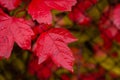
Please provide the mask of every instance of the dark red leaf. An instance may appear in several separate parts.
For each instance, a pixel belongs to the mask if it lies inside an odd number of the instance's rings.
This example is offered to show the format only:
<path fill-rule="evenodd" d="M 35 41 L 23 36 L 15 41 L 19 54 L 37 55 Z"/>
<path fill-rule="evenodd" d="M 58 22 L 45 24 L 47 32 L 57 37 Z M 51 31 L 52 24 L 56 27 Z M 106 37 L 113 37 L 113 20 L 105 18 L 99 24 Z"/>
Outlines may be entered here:
<path fill-rule="evenodd" d="M 119 44 L 120 42 L 120 32 L 118 32 L 115 37 L 115 39 Z"/>
<path fill-rule="evenodd" d="M 109 6 L 110 7 L 105 8 L 104 12 L 101 18 L 99 23 L 99 27 L 101 34 L 101 38 L 103 39 L 104 43 L 104 47 L 106 50 L 110 50 L 112 47 L 112 45 L 113 41 L 118 33 L 119 30 L 118 29 L 113 23 L 111 17 L 111 13 L 113 12 L 113 8 Z"/>
<path fill-rule="evenodd" d="M 83 13 L 85 11 L 98 2 L 98 0 L 78 0 L 77 8 L 78 7 Z"/>
<path fill-rule="evenodd" d="M 73 12 L 70 12 L 69 17 L 70 19 L 77 23 L 81 25 L 86 25 L 90 23 L 90 18 L 80 11 L 79 9 L 75 8 L 71 11 Z"/>
<path fill-rule="evenodd" d="M 65 74 L 62 74 L 61 79 L 62 80 L 70 80 L 70 77 Z"/>
<path fill-rule="evenodd" d="M 120 29 L 120 4 L 119 4 L 114 8 L 112 16 L 114 24 L 115 24 L 118 29 Z"/>
<path fill-rule="evenodd" d="M 106 50 L 110 50 L 112 47 L 112 40 L 111 42 L 110 38 L 103 34 L 101 34 L 101 37 L 104 41 L 104 47 Z"/>
<path fill-rule="evenodd" d="M 54 28 L 46 32 L 42 33 L 35 44 L 33 51 L 34 51 L 39 58 L 39 63 L 41 63 L 47 59 L 49 57 L 51 57 L 55 64 L 59 66 L 61 66 L 67 69 L 72 71 L 73 70 L 72 67 L 74 59 L 74 56 L 73 58 L 71 50 L 67 47 L 67 43 L 69 43 L 77 40 L 76 39 L 76 38 L 73 37 L 72 34 L 67 31 L 67 30 L 59 28 Z"/>
<path fill-rule="evenodd" d="M 32 59 L 30 61 L 28 66 L 28 70 L 30 74 L 35 75 L 39 78 L 37 79 L 44 80 L 48 80 L 48 77 L 49 79 L 52 73 L 51 67 L 53 70 L 54 66 L 51 60 L 52 59 L 47 59 L 44 63 L 40 64 L 38 64 L 38 58 L 36 56 L 32 55 Z"/>
<path fill-rule="evenodd" d="M 97 0 L 78 0 L 78 3 L 74 6 L 72 11 L 71 11 L 69 15 L 70 19 L 77 23 L 81 25 L 88 25 L 90 22 L 91 21 L 90 17 L 87 17 L 89 16 L 85 14 L 85 11 L 92 6 L 92 5 L 97 3 Z"/>

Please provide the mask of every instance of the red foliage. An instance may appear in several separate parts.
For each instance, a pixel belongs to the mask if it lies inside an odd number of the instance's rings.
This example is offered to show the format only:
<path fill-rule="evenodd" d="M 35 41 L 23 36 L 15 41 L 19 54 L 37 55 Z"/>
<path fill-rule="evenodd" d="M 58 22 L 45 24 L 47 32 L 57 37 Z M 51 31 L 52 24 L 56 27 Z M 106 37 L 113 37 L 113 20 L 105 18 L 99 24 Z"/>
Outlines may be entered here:
<path fill-rule="evenodd" d="M 70 11 L 72 6 L 75 5 L 76 1 L 77 0 L 60 0 L 62 1 L 56 0 L 53 1 L 49 0 L 31 0 L 31 3 L 30 0 L 0 0 L 0 40 L 0 56 L 2 57 L 9 58 L 10 55 L 15 41 L 22 49 L 31 49 L 31 36 L 33 39 L 37 37 L 38 34 L 40 34 L 40 36 L 36 43 L 35 42 L 34 50 L 35 54 L 39 57 L 39 63 L 40 63 L 47 59 L 48 56 L 51 57 L 56 64 L 64 67 L 70 70 L 72 70 L 73 61 L 74 59 L 70 50 L 67 46 L 67 44 L 77 40 L 72 36 L 73 35 L 64 29 L 54 29 L 48 30 L 50 25 L 46 25 L 52 23 L 52 17 L 51 10 L 68 11 Z M 24 9 L 22 9 L 23 11 L 27 9 L 25 8 L 28 7 L 28 12 L 31 16 L 32 17 L 30 21 L 25 20 L 22 18 L 18 18 L 14 17 L 18 14 L 14 14 L 15 11 L 12 9 L 17 9 L 17 8 L 20 4 L 22 1 L 26 3 L 24 4 L 22 4 Z M 37 20 L 39 23 L 36 22 L 36 23 L 31 20 Z M 38 24 L 40 23 L 45 23 L 47 24 Z M 12 16 L 8 16 L 12 14 Z M 20 11 L 16 12 L 19 13 L 19 12 Z M 32 29 L 30 28 L 31 26 L 32 28 Z M 40 75 L 42 74 L 40 73 L 39 73 Z M 1 10 L 3 9 L 4 11 Z M 43 42 L 41 43 L 38 42 Z M 21 6 L 20 8 L 22 8 Z M 33 32 L 32 30 L 33 28 Z M 34 34 L 35 32 L 35 36 Z M 68 6 L 65 6 L 66 5 Z M 64 62 L 61 62 L 62 61 Z"/>
<path fill-rule="evenodd" d="M 51 68 L 55 67 L 54 66 L 50 59 L 46 60 L 44 63 L 40 64 L 38 64 L 38 59 L 35 57 L 33 57 L 28 66 L 28 71 L 31 72 L 29 73 L 33 75 L 37 75 L 37 76 L 40 80 L 43 79 L 41 80 L 46 80 L 47 79 L 51 76 L 52 72 Z"/>
<path fill-rule="evenodd" d="M 0 0 L 0 5 L 8 9 L 8 10 L 12 10 L 19 6 L 21 2 L 21 0 Z"/>
<path fill-rule="evenodd" d="M 46 31 L 50 28 L 50 25 L 46 24 L 41 24 L 37 25 L 32 28 L 35 35 L 31 37 L 34 39 L 40 34 Z"/>
<path fill-rule="evenodd" d="M 0 56 L 7 58 L 9 58 L 10 54 L 14 44 L 15 41 L 21 48 L 26 49 L 30 49 L 31 47 L 31 36 L 34 34 L 32 30 L 28 24 L 26 22 L 28 21 L 25 21 L 25 20 L 21 18 L 19 19 L 20 18 L 11 17 L 6 14 L 0 9 Z"/>
<path fill-rule="evenodd" d="M 71 6 L 73 6 L 76 2 L 76 0 L 53 0 L 55 1 L 47 0 L 32 0 L 29 6 L 28 11 L 30 15 L 31 13 L 31 15 L 33 19 L 38 21 L 40 23 L 44 23 L 51 24 L 52 23 L 52 19 L 51 10 L 56 9 L 54 10 L 65 11 L 70 11 L 71 10 Z M 68 6 L 65 6 L 66 5 Z"/>
<path fill-rule="evenodd" d="M 68 31 L 64 29 L 60 28 L 52 28 L 54 29 L 50 29 L 49 31 L 42 33 L 35 44 L 33 51 L 35 52 L 39 59 L 39 64 L 46 60 L 49 57 L 51 57 L 55 64 L 59 66 L 61 66 L 69 70 L 73 71 L 72 67 L 74 59 L 73 55 L 72 57 L 72 53 L 71 51 L 67 46 L 67 44 L 72 42 L 76 41 L 76 38 L 72 36 L 72 34 Z"/>
<path fill-rule="evenodd" d="M 23 49 L 27 49 L 30 50 L 31 48 L 31 40 L 35 41 L 35 43 L 33 47 L 33 52 L 37 57 L 38 60 L 34 60 L 30 62 L 29 67 L 29 71 L 33 74 L 35 74 L 44 80 L 44 79 L 48 79 L 51 74 L 50 68 L 52 67 L 52 64 L 47 64 L 51 62 L 49 60 L 46 64 L 47 68 L 43 64 L 39 64 L 43 62 L 50 58 L 51 58 L 54 63 L 58 66 L 61 66 L 71 71 L 73 71 L 72 65 L 73 67 L 74 58 L 71 51 L 67 45 L 72 42 L 76 41 L 77 39 L 67 30 L 60 28 L 52 28 L 52 15 L 51 11 L 54 10 L 58 10 L 62 12 L 67 11 L 71 11 L 69 14 L 70 19 L 74 21 L 76 23 L 82 25 L 87 25 L 93 20 L 86 14 L 86 10 L 87 10 L 98 2 L 98 0 L 0 0 L 0 60 L 1 58 L 2 57 L 9 58 L 15 42 Z M 120 43 L 120 4 L 119 4 L 114 7 L 111 7 L 107 9 L 101 17 L 100 22 L 99 20 L 98 28 L 100 31 L 100 35 L 104 42 L 104 48 L 107 50 L 111 49 L 112 45 L 112 42 L 115 41 Z M 101 73 L 91 73 L 93 74 L 84 75 L 82 76 L 86 76 L 81 78 L 84 80 L 95 80 L 100 76 L 102 76 Z M 65 75 L 63 75 L 61 79 L 64 80 L 69 80 L 69 78 Z M 20 15 L 24 14 L 25 11 L 25 16 L 23 18 L 19 18 L 15 17 L 16 15 L 20 16 Z M 102 50 L 100 50 L 96 47 L 95 51 L 102 54 Z M 25 18 L 29 16 L 27 15 L 30 14 L 30 20 L 27 20 L 23 19 Z M 23 13 L 19 14 L 17 13 L 22 12 L 18 10 L 23 10 Z M 118 56 L 117 55 L 116 53 L 113 57 L 114 57 Z M 26 3 L 24 4 L 20 4 L 23 2 L 22 1 Z M 37 41 L 34 40 L 38 37 Z M 17 8 L 17 7 L 21 5 L 21 7 Z M 90 49 L 92 49 L 92 46 L 90 46 Z M 84 29 L 82 30 L 84 34 Z M 93 75 L 95 75 L 94 79 Z M 86 30 L 85 35 L 87 32 Z"/>
<path fill-rule="evenodd" d="M 120 4 L 119 4 L 114 8 L 113 12 L 113 16 L 112 14 L 113 21 L 117 28 L 120 29 Z"/>
<path fill-rule="evenodd" d="M 72 11 L 71 11 L 69 15 L 70 19 L 77 23 L 81 25 L 88 25 L 89 24 L 91 20 L 90 17 L 88 17 L 85 13 L 86 10 L 92 6 L 92 5 L 97 3 L 97 0 L 78 0 L 78 3 L 74 6 Z"/>
<path fill-rule="evenodd" d="M 61 76 L 61 80 L 70 80 L 69 76 L 68 76 L 64 74 Z"/>
<path fill-rule="evenodd" d="M 110 7 L 106 9 L 102 17 L 101 18 L 100 22 L 99 27 L 101 34 L 101 36 L 104 41 L 104 46 L 106 50 L 107 50 L 111 49 L 113 40 L 118 41 L 116 42 L 120 42 L 119 33 L 119 22 L 120 24 L 119 14 L 120 8 L 119 10 L 120 5 L 117 6 L 113 8 Z"/>

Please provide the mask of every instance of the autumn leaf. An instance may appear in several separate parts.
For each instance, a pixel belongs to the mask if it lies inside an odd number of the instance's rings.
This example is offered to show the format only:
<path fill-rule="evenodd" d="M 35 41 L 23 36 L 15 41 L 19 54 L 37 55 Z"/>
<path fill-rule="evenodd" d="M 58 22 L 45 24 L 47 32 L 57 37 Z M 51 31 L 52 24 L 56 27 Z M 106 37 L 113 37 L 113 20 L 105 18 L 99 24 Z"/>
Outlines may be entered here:
<path fill-rule="evenodd" d="M 31 58 L 31 59 L 28 65 L 28 72 L 32 75 L 36 75 L 39 79 L 39 80 L 43 79 L 41 80 L 48 80 L 52 74 L 52 69 L 50 68 L 54 68 L 54 65 L 52 61 L 50 60 L 52 59 L 47 59 L 44 63 L 40 64 L 38 64 L 38 58 L 36 56 L 32 55 Z M 45 66 L 46 66 L 46 67 L 45 68 Z"/>
<path fill-rule="evenodd" d="M 76 41 L 76 38 L 72 36 L 72 34 L 68 31 L 64 29 L 60 28 L 52 28 L 54 29 L 50 29 L 49 31 L 42 33 L 35 44 L 34 48 L 33 49 L 34 53 L 38 56 L 39 60 L 39 64 L 46 60 L 49 57 L 51 57 L 53 61 L 56 65 L 61 66 L 71 71 L 73 71 L 72 67 L 74 59 L 74 58 L 71 51 L 68 47 L 67 44 L 71 42 Z"/>
<path fill-rule="evenodd" d="M 2 57 L 9 58 L 10 54 L 14 44 L 15 41 L 21 48 L 26 49 L 30 49 L 31 47 L 31 37 L 33 34 L 33 33 L 28 23 L 23 19 L 19 18 L 11 17 L 6 14 L 0 9 L 0 56 Z"/>
<path fill-rule="evenodd" d="M 89 16 L 85 14 L 85 11 L 98 2 L 96 1 L 98 0 L 78 0 L 77 4 L 74 6 L 72 10 L 69 14 L 69 18 L 73 21 L 81 25 L 88 25 L 89 24 L 91 20 Z"/>
<path fill-rule="evenodd" d="M 90 22 L 90 18 L 79 10 L 80 9 L 75 8 L 71 11 L 73 12 L 70 12 L 69 17 L 71 20 L 81 25 L 88 25 Z"/>
<path fill-rule="evenodd" d="M 9 10 L 12 10 L 19 6 L 21 2 L 21 0 L 0 0 L 0 5 L 1 5 Z"/>
<path fill-rule="evenodd" d="M 51 10 L 56 9 L 54 10 L 66 11 L 70 11 L 72 6 L 76 3 L 76 0 L 32 0 L 30 4 L 29 3 L 28 12 L 32 17 L 33 19 L 38 21 L 40 23 L 44 23 L 51 24 L 52 22 L 52 17 Z"/>
<path fill-rule="evenodd" d="M 113 20 L 113 22 L 119 30 L 120 28 L 120 4 L 119 4 L 114 8 L 112 16 Z"/>
<path fill-rule="evenodd" d="M 100 20 L 99 21 L 99 28 L 101 35 L 100 33 L 102 40 L 103 38 L 104 43 L 104 47 L 106 50 L 110 50 L 112 47 L 113 40 L 114 40 L 118 37 L 115 35 L 117 35 L 119 31 L 117 27 L 113 24 L 111 17 L 113 15 L 111 15 L 113 11 L 113 8 L 109 6 L 110 7 L 106 7 L 102 15 Z"/>

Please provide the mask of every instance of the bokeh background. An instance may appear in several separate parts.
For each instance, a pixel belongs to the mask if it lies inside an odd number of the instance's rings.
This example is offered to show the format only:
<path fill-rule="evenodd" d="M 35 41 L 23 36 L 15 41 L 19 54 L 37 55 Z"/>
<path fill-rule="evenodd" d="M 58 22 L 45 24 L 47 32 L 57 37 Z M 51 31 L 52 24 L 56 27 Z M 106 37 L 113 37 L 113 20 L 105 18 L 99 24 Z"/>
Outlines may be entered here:
<path fill-rule="evenodd" d="M 62 68 L 58 68 L 53 62 L 52 64 L 52 60 L 48 59 L 48 60 L 41 64 L 37 64 L 37 57 L 33 55 L 33 53 L 32 52 L 23 50 L 20 48 L 15 44 L 12 53 L 11 57 L 8 59 L 1 59 L 0 62 L 0 80 L 120 80 L 120 34 L 115 37 L 116 38 L 111 38 L 111 32 L 114 31 L 113 25 L 114 27 L 114 25 L 110 17 L 110 13 L 114 8 L 116 5 L 120 3 L 120 0 L 97 0 L 97 3 L 92 2 L 95 0 L 85 0 L 90 2 L 86 3 L 83 4 L 89 4 L 91 5 L 88 9 L 83 12 L 80 13 L 84 15 L 84 17 L 88 17 L 84 20 L 82 20 L 77 22 L 71 19 L 69 12 L 61 12 L 53 10 L 53 12 L 52 10 L 54 20 L 53 25 L 56 27 L 61 27 L 66 28 L 79 40 L 69 45 L 72 51 L 75 58 L 74 67 L 74 72 L 71 72 L 67 70 Z M 22 13 L 17 16 L 19 16 L 25 13 Z M 89 20 L 88 18 L 89 15 Z"/>

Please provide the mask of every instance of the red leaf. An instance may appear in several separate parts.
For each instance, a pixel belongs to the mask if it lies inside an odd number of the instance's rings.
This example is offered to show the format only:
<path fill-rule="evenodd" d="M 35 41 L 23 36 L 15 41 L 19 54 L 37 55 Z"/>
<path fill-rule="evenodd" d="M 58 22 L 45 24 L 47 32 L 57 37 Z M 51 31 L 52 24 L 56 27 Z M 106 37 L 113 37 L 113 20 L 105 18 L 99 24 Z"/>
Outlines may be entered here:
<path fill-rule="evenodd" d="M 39 63 L 41 63 L 47 59 L 49 57 L 51 57 L 55 64 L 59 66 L 61 66 L 67 69 L 72 71 L 72 67 L 74 59 L 72 55 L 72 54 L 71 50 L 67 47 L 67 43 L 69 43 L 77 40 L 67 31 L 67 30 L 59 28 L 55 28 L 53 29 L 52 29 L 46 32 L 42 33 L 35 44 L 33 51 L 34 51 L 39 58 Z"/>
<path fill-rule="evenodd" d="M 0 9 L 0 56 L 7 58 L 9 57 L 14 43 L 15 41 L 21 48 L 26 49 L 30 49 L 31 47 L 31 37 L 33 34 L 32 30 L 31 30 L 29 25 L 27 24 L 25 20 L 12 17 L 11 17 L 7 15 Z"/>
<path fill-rule="evenodd" d="M 40 24 L 35 26 L 32 28 L 32 29 L 35 35 L 31 37 L 33 38 L 31 39 L 36 39 L 38 35 L 39 34 L 40 34 L 48 30 L 51 26 L 52 25 L 44 24 Z"/>
<path fill-rule="evenodd" d="M 77 6 L 80 10 L 84 12 L 85 11 L 98 2 L 98 0 L 78 0 L 78 2 Z"/>
<path fill-rule="evenodd" d="M 104 47 L 106 50 L 110 50 L 112 47 L 112 40 L 110 40 L 110 38 L 103 34 L 101 34 L 101 37 L 104 41 Z"/>
<path fill-rule="evenodd" d="M 31 58 L 31 59 L 28 66 L 28 70 L 30 74 L 35 75 L 37 76 L 39 80 L 48 80 L 50 77 L 52 73 L 51 67 L 53 69 L 55 69 L 55 68 L 51 60 L 52 59 L 47 59 L 44 63 L 40 64 L 38 64 L 38 58 L 36 56 L 32 55 Z"/>
<path fill-rule="evenodd" d="M 113 17 L 113 21 L 117 28 L 120 29 L 120 4 L 119 4 L 114 8 L 112 16 Z"/>
<path fill-rule="evenodd" d="M 91 19 L 85 14 L 85 11 L 92 6 L 92 5 L 97 3 L 97 0 L 78 0 L 78 3 L 74 6 L 72 11 L 71 11 L 69 15 L 70 19 L 77 23 L 81 25 L 85 25 L 89 24 Z"/>
<path fill-rule="evenodd" d="M 106 7 L 104 11 L 102 12 L 104 12 L 102 17 L 101 18 L 99 22 L 99 29 L 101 33 L 101 38 L 103 39 L 104 43 L 104 45 L 103 45 L 106 50 L 110 50 L 112 47 L 113 40 L 114 40 L 119 31 L 117 27 L 110 21 L 112 20 L 111 17 L 112 15 L 111 14 L 113 10 L 114 9 L 110 6 Z"/>
<path fill-rule="evenodd" d="M 21 2 L 21 0 L 0 0 L 0 5 L 1 5 L 9 10 L 12 10 L 16 8 Z"/>
<path fill-rule="evenodd" d="M 61 77 L 61 80 L 70 80 L 70 77 L 65 74 L 64 73 Z"/>
<path fill-rule="evenodd" d="M 118 32 L 115 37 L 115 39 L 119 44 L 120 42 L 120 32 Z"/>
<path fill-rule="evenodd" d="M 81 25 L 86 25 L 90 23 L 90 18 L 80 11 L 79 9 L 75 8 L 71 11 L 73 12 L 70 12 L 69 17 L 70 19 L 77 23 Z"/>
<path fill-rule="evenodd" d="M 52 19 L 51 10 L 56 9 L 54 10 L 66 11 L 70 11 L 71 10 L 71 6 L 73 6 L 76 2 L 76 0 L 32 0 L 28 8 L 29 15 L 30 13 L 32 17 L 35 21 L 35 19 L 40 23 L 46 23 L 51 24 L 52 23 Z"/>

